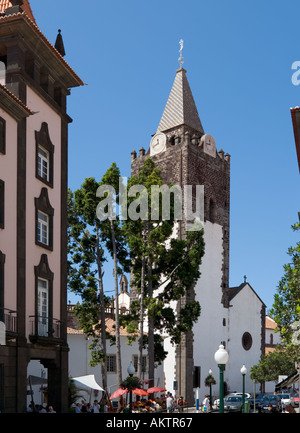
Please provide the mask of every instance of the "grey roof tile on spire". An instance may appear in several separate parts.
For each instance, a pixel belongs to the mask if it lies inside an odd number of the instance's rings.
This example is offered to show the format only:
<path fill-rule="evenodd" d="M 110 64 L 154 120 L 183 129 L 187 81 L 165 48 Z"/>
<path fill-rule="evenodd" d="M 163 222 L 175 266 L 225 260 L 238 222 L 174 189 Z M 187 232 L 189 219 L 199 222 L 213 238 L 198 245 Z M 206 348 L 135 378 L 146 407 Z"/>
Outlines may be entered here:
<path fill-rule="evenodd" d="M 185 69 L 181 68 L 177 70 L 177 73 L 168 100 L 158 127 L 157 132 L 162 132 L 180 125 L 184 124 L 202 133 L 203 134 L 204 132 L 194 100 L 186 75 Z"/>

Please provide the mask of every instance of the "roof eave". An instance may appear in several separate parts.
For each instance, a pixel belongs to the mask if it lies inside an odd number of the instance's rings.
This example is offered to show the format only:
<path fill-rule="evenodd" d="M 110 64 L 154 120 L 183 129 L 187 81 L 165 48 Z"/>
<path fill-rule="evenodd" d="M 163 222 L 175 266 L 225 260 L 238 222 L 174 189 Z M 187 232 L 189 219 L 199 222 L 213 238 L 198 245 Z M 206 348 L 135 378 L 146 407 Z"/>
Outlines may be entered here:
<path fill-rule="evenodd" d="M 12 21 L 14 25 L 13 31 L 16 32 L 16 28 L 18 25 L 22 36 L 26 36 L 28 43 L 35 48 L 40 56 L 46 64 L 58 74 L 68 88 L 71 88 L 86 85 L 57 50 L 49 41 L 40 30 L 36 24 L 29 18 L 25 12 L 16 14 L 4 16 L 0 17 L 0 25 L 5 23 L 10 24 Z M 0 36 L 1 34 L 1 25 L 0 27 Z"/>
<path fill-rule="evenodd" d="M 0 84 L 0 106 L 10 115 L 17 120 L 34 114 L 34 112 L 29 108 L 18 98 L 12 93 L 4 86 Z"/>

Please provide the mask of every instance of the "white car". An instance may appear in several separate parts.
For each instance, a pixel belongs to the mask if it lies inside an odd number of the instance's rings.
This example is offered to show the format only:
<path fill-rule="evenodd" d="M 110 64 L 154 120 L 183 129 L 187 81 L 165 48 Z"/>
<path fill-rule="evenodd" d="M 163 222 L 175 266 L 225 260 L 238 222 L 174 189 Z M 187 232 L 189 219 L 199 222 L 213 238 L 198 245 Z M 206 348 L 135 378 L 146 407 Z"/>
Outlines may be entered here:
<path fill-rule="evenodd" d="M 291 395 L 288 393 L 281 393 L 277 395 L 279 396 L 281 400 L 281 404 L 285 407 L 286 405 L 291 403 Z"/>

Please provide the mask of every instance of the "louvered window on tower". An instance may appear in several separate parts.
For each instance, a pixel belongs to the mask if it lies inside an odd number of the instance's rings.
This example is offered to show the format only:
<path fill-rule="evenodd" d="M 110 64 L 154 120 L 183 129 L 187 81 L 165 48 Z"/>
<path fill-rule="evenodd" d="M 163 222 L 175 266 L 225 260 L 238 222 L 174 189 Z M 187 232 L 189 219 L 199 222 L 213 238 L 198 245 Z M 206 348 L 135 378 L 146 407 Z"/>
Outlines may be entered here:
<path fill-rule="evenodd" d="M 214 201 L 214 200 L 211 199 L 209 205 L 209 218 L 210 222 L 214 223 L 215 222 L 216 210 L 216 205 Z"/>

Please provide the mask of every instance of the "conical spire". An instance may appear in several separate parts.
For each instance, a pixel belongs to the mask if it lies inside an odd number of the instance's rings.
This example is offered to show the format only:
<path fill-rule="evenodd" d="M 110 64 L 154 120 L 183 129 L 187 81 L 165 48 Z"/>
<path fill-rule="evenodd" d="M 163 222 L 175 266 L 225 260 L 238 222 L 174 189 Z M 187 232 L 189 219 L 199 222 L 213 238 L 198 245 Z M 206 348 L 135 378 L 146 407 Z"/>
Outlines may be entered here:
<path fill-rule="evenodd" d="M 204 134 L 204 132 L 192 93 L 186 76 L 186 70 L 181 67 L 177 72 L 170 94 L 161 119 L 158 127 L 157 132 L 162 132 L 184 124 Z"/>
<path fill-rule="evenodd" d="M 63 40 L 61 33 L 61 31 L 59 28 L 58 32 L 57 39 L 56 37 L 55 47 L 60 54 L 64 57 L 66 53 L 65 52 Z"/>

